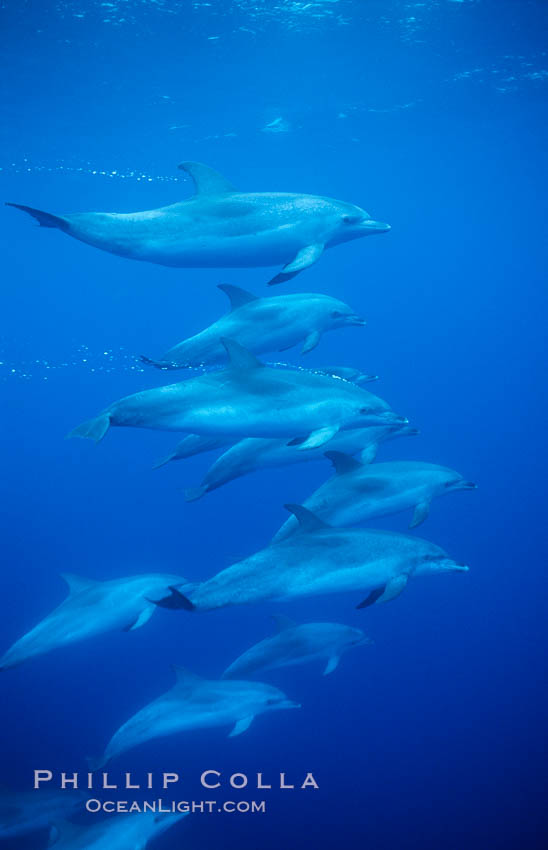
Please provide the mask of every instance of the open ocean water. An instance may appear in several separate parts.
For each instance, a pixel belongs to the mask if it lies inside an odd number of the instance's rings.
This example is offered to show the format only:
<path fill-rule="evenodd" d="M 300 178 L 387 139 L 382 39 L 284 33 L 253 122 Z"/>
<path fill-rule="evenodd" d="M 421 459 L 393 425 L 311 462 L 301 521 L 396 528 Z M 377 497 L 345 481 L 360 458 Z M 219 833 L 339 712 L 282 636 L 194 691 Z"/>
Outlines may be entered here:
<path fill-rule="evenodd" d="M 453 467 L 479 488 L 434 501 L 429 519 L 416 532 L 470 566 L 470 573 L 417 578 L 393 603 L 355 610 L 362 597 L 347 593 L 229 608 L 204 614 L 162 610 L 134 634 L 117 631 L 57 650 L 1 674 L 1 782 L 11 790 L 30 790 L 34 769 L 86 773 L 86 757 L 99 754 L 118 725 L 173 684 L 172 663 L 214 679 L 243 651 L 272 632 L 271 614 L 284 614 L 299 622 L 332 621 L 362 628 L 375 644 L 348 652 L 333 675 L 321 677 L 321 662 L 260 675 L 303 707 L 260 715 L 244 735 L 229 739 L 227 726 L 160 738 L 130 750 L 110 766 L 111 775 L 180 772 L 175 799 L 267 800 L 266 814 L 195 813 L 149 843 L 152 848 L 411 850 L 533 850 L 546 846 L 546 488 L 546 327 L 548 8 L 544 0 L 111 0 L 4 0 L 1 7 L 3 69 L 0 100 L 0 198 L 54 212 L 146 210 L 183 200 L 193 187 L 177 163 L 193 159 L 213 166 L 241 190 L 309 192 L 354 202 L 393 227 L 389 234 L 330 249 L 317 265 L 272 291 L 265 286 L 275 269 L 170 269 L 103 253 L 2 206 L 2 285 L 0 347 L 3 471 L 0 643 L 3 652 L 64 598 L 63 572 L 104 579 L 157 571 L 200 581 L 266 545 L 285 518 L 284 502 L 302 502 L 331 472 L 326 462 L 259 471 L 186 504 L 183 490 L 197 485 L 216 455 L 207 453 L 153 470 L 179 439 L 176 433 L 115 428 L 98 447 L 64 435 L 118 398 L 184 377 L 143 366 L 138 355 L 155 356 L 219 318 L 228 304 L 217 283 L 239 285 L 261 296 L 315 291 L 339 297 L 367 319 L 367 325 L 330 332 L 306 358 L 297 349 L 263 358 L 316 367 L 342 365 L 380 376 L 370 388 L 421 431 L 419 436 L 382 444 L 378 460 L 423 460 Z M 250 776 L 249 788 L 204 793 L 197 780 L 205 769 Z M 281 771 L 297 786 L 310 770 L 320 789 L 256 791 L 256 772 L 275 785 Z M 46 830 L 0 840 L 1 847 L 40 850 L 49 843 Z M 373 521 L 369 526 L 406 532 L 408 512 Z M 98 792 L 99 799 L 126 799 L 131 792 Z M 75 812 L 73 821 L 94 824 L 100 816 Z"/>

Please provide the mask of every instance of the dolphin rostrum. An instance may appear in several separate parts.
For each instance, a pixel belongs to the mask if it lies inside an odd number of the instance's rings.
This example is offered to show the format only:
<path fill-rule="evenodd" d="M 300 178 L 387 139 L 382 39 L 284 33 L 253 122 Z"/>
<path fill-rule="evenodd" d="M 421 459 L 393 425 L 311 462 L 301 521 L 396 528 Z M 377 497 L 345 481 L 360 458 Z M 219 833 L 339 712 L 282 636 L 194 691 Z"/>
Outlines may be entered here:
<path fill-rule="evenodd" d="M 281 467 L 307 461 L 323 461 L 325 457 L 323 445 L 303 452 L 295 445 L 288 444 L 286 440 L 278 438 L 247 438 L 240 441 L 225 451 L 212 465 L 198 487 L 190 488 L 185 491 L 186 501 L 192 501 L 241 476 L 260 469 Z M 332 438 L 329 443 L 330 448 L 346 452 L 351 455 L 359 452 L 363 462 L 368 463 L 374 460 L 380 443 L 399 436 L 414 435 L 419 432 L 405 424 L 372 426 L 364 428 L 341 431 Z M 162 461 L 159 465 L 186 455 L 184 441 L 181 441 L 174 454 Z M 179 449 L 183 454 L 179 455 Z"/>
<path fill-rule="evenodd" d="M 133 394 L 114 403 L 94 419 L 77 427 L 70 435 L 101 440 L 111 425 L 187 432 L 207 436 L 225 436 L 239 438 L 247 436 L 267 437 L 282 436 L 299 440 L 300 449 L 312 448 L 327 442 L 341 429 L 377 424 L 395 424 L 408 421 L 395 415 L 387 403 L 352 382 L 304 370 L 279 370 L 265 366 L 251 353 L 234 341 L 222 340 L 231 361 L 226 369 L 201 375 L 170 385 Z"/>
<path fill-rule="evenodd" d="M 156 604 L 173 609 L 180 608 L 189 611 L 206 611 L 224 607 L 271 600 L 282 601 L 317 595 L 356 591 L 366 595 L 357 607 L 363 608 L 378 602 L 385 602 L 396 598 L 405 588 L 409 578 L 431 573 L 452 572 L 467 572 L 469 567 L 455 562 L 441 547 L 422 539 L 387 531 L 332 528 L 301 505 L 285 505 L 299 519 L 299 531 L 287 539 L 271 544 L 253 555 L 223 570 L 208 580 L 179 590 L 176 586 L 170 589 L 170 595 Z"/>
<path fill-rule="evenodd" d="M 317 346 L 323 332 L 346 326 L 365 326 L 365 321 L 343 302 L 327 295 L 308 293 L 268 297 L 257 297 L 236 286 L 219 285 L 230 299 L 231 311 L 199 333 L 181 342 L 170 349 L 157 361 L 142 357 L 143 361 L 164 369 L 205 366 L 226 363 L 227 353 L 220 340 L 224 338 L 233 339 L 255 354 L 276 351 L 284 351 L 304 340 L 301 353 L 305 354 Z"/>
<path fill-rule="evenodd" d="M 55 820 L 64 818 L 83 805 L 86 798 L 83 792 L 68 790 L 41 789 L 39 794 L 35 791 L 12 791 L 1 788 L 0 793 L 0 839 L 18 836 L 45 828 Z"/>
<path fill-rule="evenodd" d="M 149 811 L 143 812 L 139 811 L 126 814 L 117 814 L 97 822 L 76 824 L 68 821 L 55 821 L 51 831 L 51 844 L 58 850 L 145 850 L 149 842 L 189 814 L 186 812 L 167 812 L 157 813 Z"/>
<path fill-rule="evenodd" d="M 139 711 L 118 729 L 109 742 L 103 755 L 99 759 L 89 759 L 90 768 L 94 771 L 100 769 L 116 756 L 146 741 L 184 731 L 221 726 L 232 726 L 230 738 L 246 731 L 256 716 L 267 711 L 301 707 L 286 697 L 282 691 L 270 685 L 251 682 L 206 680 L 182 668 L 174 667 L 177 679 L 174 687 Z"/>
<path fill-rule="evenodd" d="M 336 526 L 355 525 L 367 520 L 400 512 L 409 508 L 415 508 L 409 528 L 413 528 L 421 524 L 428 516 L 431 501 L 434 497 L 458 490 L 475 489 L 476 485 L 466 480 L 452 469 L 429 463 L 410 461 L 398 461 L 365 465 L 348 454 L 330 450 L 324 454 L 332 461 L 336 474 L 321 486 L 303 503 L 305 507 L 330 524 Z M 273 539 L 282 540 L 298 529 L 297 519 L 293 516 L 288 518 Z"/>
<path fill-rule="evenodd" d="M 32 657 L 44 654 L 56 648 L 116 629 L 131 631 L 143 626 L 154 613 L 156 600 L 164 598 L 170 586 L 188 584 L 184 578 L 167 574 L 144 574 L 104 581 L 98 581 L 70 574 L 62 574 L 69 587 L 69 595 L 63 602 L 26 634 L 12 645 L 0 659 L 0 671 L 14 667 Z"/>
<path fill-rule="evenodd" d="M 286 617 L 277 615 L 274 619 L 278 630 L 277 634 L 254 645 L 235 660 L 224 672 L 223 678 L 232 679 L 282 667 L 304 664 L 317 659 L 327 660 L 324 676 L 337 669 L 342 653 L 356 645 L 368 645 L 373 642 L 359 629 L 336 623 L 316 623 L 298 624 Z"/>
<path fill-rule="evenodd" d="M 197 162 L 184 162 L 179 167 L 193 178 L 196 193 L 190 198 L 165 207 L 136 213 L 79 213 L 59 216 L 19 204 L 8 204 L 31 214 L 43 227 L 56 228 L 79 240 L 106 251 L 125 257 L 173 267 L 200 268 L 285 266 L 270 283 L 280 283 L 293 277 L 316 262 L 326 248 L 364 236 L 389 231 L 389 225 L 372 220 L 369 214 L 355 205 L 320 196 L 292 193 L 239 193 L 225 178 L 209 167 Z"/>

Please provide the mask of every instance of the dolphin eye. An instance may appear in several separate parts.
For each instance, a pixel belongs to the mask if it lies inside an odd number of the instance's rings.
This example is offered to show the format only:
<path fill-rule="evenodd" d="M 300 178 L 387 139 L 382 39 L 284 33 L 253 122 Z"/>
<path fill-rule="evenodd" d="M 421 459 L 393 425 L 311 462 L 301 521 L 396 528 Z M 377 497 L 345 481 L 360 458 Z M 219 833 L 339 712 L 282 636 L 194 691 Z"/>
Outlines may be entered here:
<path fill-rule="evenodd" d="M 334 318 L 342 317 L 344 314 L 339 311 L 334 311 L 331 313 L 331 317 Z"/>
<path fill-rule="evenodd" d="M 371 412 L 370 411 L 369 409 L 364 407 L 365 408 L 360 408 L 359 413 L 363 415 L 366 415 Z"/>
<path fill-rule="evenodd" d="M 270 698 L 272 699 L 268 699 L 266 704 L 269 705 L 273 705 L 277 704 L 278 700 L 274 698 Z"/>
<path fill-rule="evenodd" d="M 342 220 L 344 223 L 351 224 L 356 224 L 360 222 L 361 220 L 361 216 L 355 215 L 350 215 L 346 214 L 348 215 L 343 215 Z"/>

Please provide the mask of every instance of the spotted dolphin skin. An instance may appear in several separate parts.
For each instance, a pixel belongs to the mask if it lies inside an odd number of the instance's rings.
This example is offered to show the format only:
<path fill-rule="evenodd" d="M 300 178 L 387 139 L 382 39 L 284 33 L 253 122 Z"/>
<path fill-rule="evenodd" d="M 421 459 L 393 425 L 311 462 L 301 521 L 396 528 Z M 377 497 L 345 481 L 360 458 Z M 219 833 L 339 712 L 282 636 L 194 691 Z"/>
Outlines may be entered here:
<path fill-rule="evenodd" d="M 172 689 L 143 708 L 121 726 L 111 739 L 102 757 L 89 760 L 90 770 L 99 770 L 113 758 L 144 742 L 184 731 L 223 726 L 233 726 L 230 737 L 241 734 L 248 729 L 255 716 L 268 711 L 301 707 L 286 697 L 283 692 L 270 685 L 243 681 L 224 681 L 206 680 L 182 668 L 175 667 L 177 681 Z"/>
<path fill-rule="evenodd" d="M 392 532 L 332 528 L 301 505 L 286 505 L 299 521 L 299 532 L 284 540 L 274 543 L 201 583 L 183 588 L 172 587 L 168 596 L 157 605 L 191 611 L 207 611 L 230 606 L 255 603 L 268 600 L 283 601 L 312 596 L 346 592 L 359 593 L 362 600 L 357 607 L 363 608 L 378 602 L 387 602 L 397 597 L 405 588 L 410 578 L 432 573 L 467 572 L 469 568 L 456 562 L 439 546 L 419 538 Z"/>
<path fill-rule="evenodd" d="M 293 277 L 316 262 L 326 248 L 364 236 L 389 231 L 389 225 L 372 220 L 368 213 L 355 205 L 320 196 L 291 193 L 240 193 L 222 176 L 208 166 L 194 162 L 185 162 L 178 166 L 192 177 L 196 192 L 191 198 L 162 208 L 137 213 L 79 213 L 59 216 L 19 204 L 9 204 L 30 214 L 44 227 L 57 228 L 75 238 L 100 249 L 125 257 L 173 267 L 200 268 L 285 266 L 270 283 L 280 283 Z"/>
<path fill-rule="evenodd" d="M 308 461 L 320 461 L 325 459 L 324 446 L 310 449 L 305 452 L 299 450 L 299 446 L 288 444 L 286 440 L 278 438 L 245 438 L 229 448 L 213 463 L 199 486 L 187 489 L 184 494 L 187 501 L 193 501 L 235 479 L 260 469 L 281 467 Z M 382 442 L 401 436 L 414 435 L 419 432 L 405 424 L 395 424 L 340 431 L 329 442 L 330 449 L 346 452 L 350 455 L 358 453 L 365 464 L 374 460 L 379 446 Z M 182 441 L 173 454 L 159 465 L 180 457 L 188 456 L 188 447 L 196 445 L 195 441 L 190 445 Z"/>
<path fill-rule="evenodd" d="M 284 616 L 276 615 L 274 619 L 278 630 L 277 634 L 258 643 L 246 651 L 225 670 L 222 678 L 229 679 L 244 677 L 277 668 L 304 664 L 319 659 L 327 663 L 323 674 L 327 675 L 337 669 L 342 653 L 355 646 L 372 644 L 371 640 L 359 629 L 336 623 L 316 623 L 298 624 Z"/>
<path fill-rule="evenodd" d="M 77 824 L 66 821 L 56 821 L 52 826 L 50 846 L 54 846 L 56 850 L 144 850 L 152 840 L 186 816 L 189 812 L 175 813 L 168 812 L 156 813 L 148 811 L 125 814 L 118 814 L 95 823 Z"/>
<path fill-rule="evenodd" d="M 156 608 L 155 601 L 164 598 L 170 586 L 187 584 L 184 578 L 167 574 L 145 574 L 105 581 L 98 581 L 65 573 L 63 577 L 69 588 L 69 595 L 64 601 L 30 631 L 12 645 L 0 659 L 0 671 L 17 666 L 30 658 L 44 654 L 56 648 L 116 629 L 132 631 L 147 623 Z"/>
<path fill-rule="evenodd" d="M 125 426 L 178 431 L 212 437 L 281 436 L 298 441 L 301 450 L 326 443 L 341 429 L 377 424 L 395 424 L 407 421 L 395 415 L 387 403 L 352 382 L 303 370 L 279 370 L 267 367 L 251 353 L 233 341 L 222 340 L 230 359 L 229 368 L 216 372 L 211 372 L 174 384 L 134 394 L 114 403 L 95 418 L 77 427 L 70 435 L 100 440 L 111 426 Z"/>
<path fill-rule="evenodd" d="M 432 500 L 436 497 L 454 491 L 475 489 L 476 485 L 464 478 L 454 470 L 434 464 L 411 461 L 399 461 L 366 465 L 347 454 L 331 450 L 325 453 L 334 465 L 336 475 L 323 484 L 303 503 L 305 507 L 330 524 L 336 526 L 354 525 L 371 519 L 396 513 L 411 508 L 415 511 L 409 528 L 417 527 L 427 518 Z M 273 539 L 281 540 L 298 530 L 297 519 L 293 516 L 288 518 Z"/>
<path fill-rule="evenodd" d="M 343 302 L 326 295 L 309 293 L 259 298 L 236 286 L 219 285 L 230 299 L 231 311 L 198 334 L 183 341 L 167 351 L 158 362 L 143 356 L 143 361 L 164 369 L 173 369 L 223 364 L 228 360 L 226 350 L 221 341 L 222 337 L 234 340 L 255 354 L 276 351 L 284 351 L 303 341 L 301 353 L 305 354 L 317 346 L 324 332 L 347 326 L 365 326 L 365 321 Z"/>

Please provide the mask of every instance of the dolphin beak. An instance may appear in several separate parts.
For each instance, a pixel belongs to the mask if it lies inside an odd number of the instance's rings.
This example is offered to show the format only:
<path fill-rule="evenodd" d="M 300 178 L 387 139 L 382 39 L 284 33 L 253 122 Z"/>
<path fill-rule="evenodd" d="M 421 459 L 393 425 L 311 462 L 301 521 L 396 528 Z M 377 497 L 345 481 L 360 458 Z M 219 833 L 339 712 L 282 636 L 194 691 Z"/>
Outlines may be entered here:
<path fill-rule="evenodd" d="M 352 315 L 348 317 L 347 324 L 351 326 L 365 326 L 367 323 L 365 319 L 357 315 Z"/>
<path fill-rule="evenodd" d="M 454 571 L 463 572 L 468 572 L 470 568 L 466 565 L 461 563 L 455 563 L 453 567 Z"/>
<path fill-rule="evenodd" d="M 365 219 L 360 224 L 360 228 L 361 228 L 371 234 L 387 232 L 391 230 L 391 226 L 388 224 L 383 222 L 379 222 L 371 219 Z"/>
<path fill-rule="evenodd" d="M 460 485 L 462 489 L 473 490 L 473 489 L 477 489 L 477 484 L 473 482 L 465 481 Z"/>

